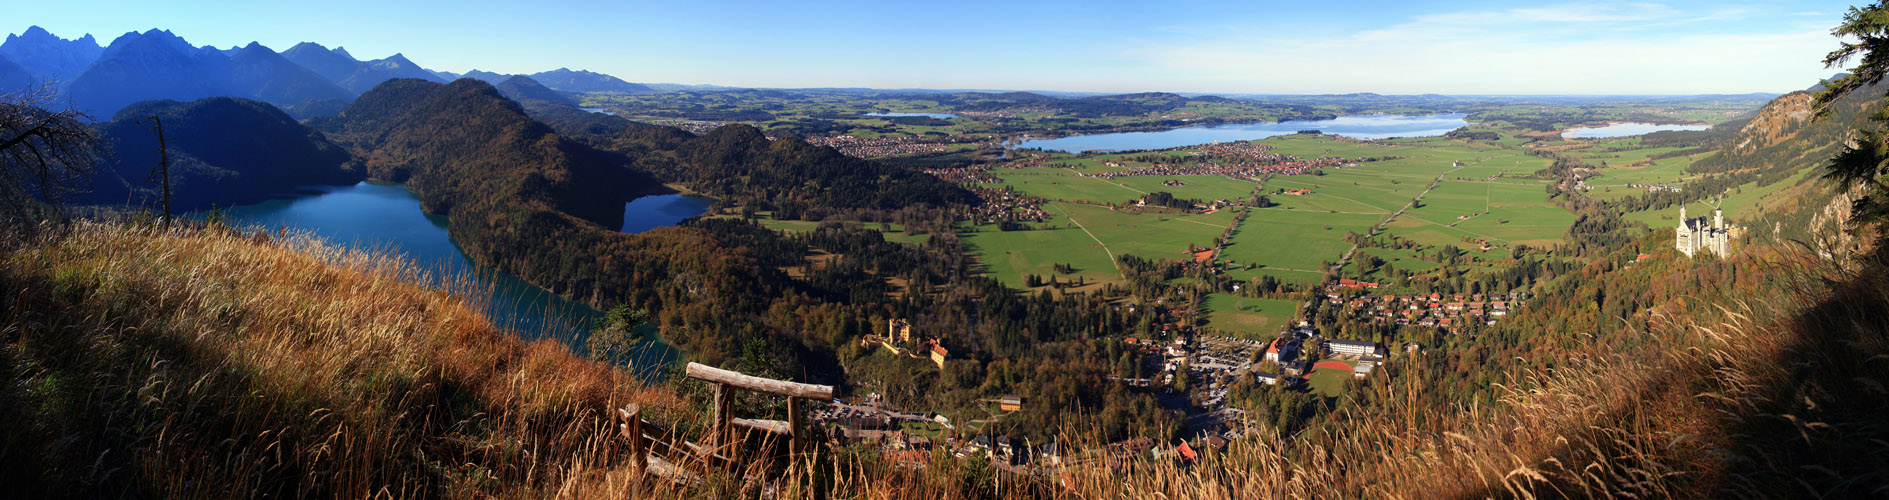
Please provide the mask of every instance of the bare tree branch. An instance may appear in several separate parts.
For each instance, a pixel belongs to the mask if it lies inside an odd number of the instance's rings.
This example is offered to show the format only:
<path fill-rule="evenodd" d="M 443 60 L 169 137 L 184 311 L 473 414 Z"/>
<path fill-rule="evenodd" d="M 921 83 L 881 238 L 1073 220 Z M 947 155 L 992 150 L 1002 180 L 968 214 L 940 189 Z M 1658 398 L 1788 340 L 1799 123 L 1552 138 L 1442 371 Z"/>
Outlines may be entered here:
<path fill-rule="evenodd" d="M 91 118 L 82 112 L 70 109 L 55 109 L 55 92 L 50 83 L 33 88 L 0 93 L 0 211 L 0 225 L 15 227 L 30 223 L 47 215 L 58 215 L 60 205 L 68 195 L 82 190 L 105 152 L 102 136 L 89 122 Z"/>

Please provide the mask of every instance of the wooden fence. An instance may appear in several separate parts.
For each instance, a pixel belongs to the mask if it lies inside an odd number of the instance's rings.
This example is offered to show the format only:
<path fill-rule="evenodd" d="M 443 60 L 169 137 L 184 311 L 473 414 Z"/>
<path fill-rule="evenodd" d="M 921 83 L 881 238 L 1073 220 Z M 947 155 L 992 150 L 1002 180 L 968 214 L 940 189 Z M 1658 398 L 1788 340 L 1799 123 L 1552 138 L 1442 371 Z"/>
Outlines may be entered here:
<path fill-rule="evenodd" d="M 682 440 L 660 426 L 642 419 L 640 406 L 633 404 L 619 410 L 619 432 L 630 442 L 633 466 L 639 479 L 645 473 L 653 473 L 680 482 L 694 482 L 697 477 L 677 465 L 698 464 L 706 468 L 733 469 L 738 465 L 731 452 L 739 442 L 736 430 L 764 432 L 789 439 L 795 449 L 805 447 L 811 439 L 803 399 L 832 400 L 832 386 L 798 383 L 757 377 L 690 362 L 685 371 L 687 377 L 715 384 L 712 402 L 713 423 L 709 435 L 709 447 Z M 733 392 L 738 389 L 788 398 L 788 421 L 734 418 L 731 414 Z M 668 457 L 667 461 L 650 461 L 652 451 Z"/>

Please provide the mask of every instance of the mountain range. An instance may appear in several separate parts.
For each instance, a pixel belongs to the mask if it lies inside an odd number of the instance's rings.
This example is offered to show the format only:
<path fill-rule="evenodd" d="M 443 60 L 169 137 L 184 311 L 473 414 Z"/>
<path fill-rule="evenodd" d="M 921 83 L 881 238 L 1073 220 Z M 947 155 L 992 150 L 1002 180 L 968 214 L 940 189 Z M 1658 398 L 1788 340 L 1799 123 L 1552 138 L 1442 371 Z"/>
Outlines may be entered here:
<path fill-rule="evenodd" d="M 631 83 L 609 75 L 589 71 L 560 68 L 555 70 L 536 73 L 528 75 L 511 75 L 489 72 L 475 69 L 459 76 L 483 81 L 496 86 L 515 76 L 526 76 L 555 91 L 571 93 L 604 92 L 616 92 L 633 94 L 654 93 L 659 91 L 647 85 Z"/>
<path fill-rule="evenodd" d="M 399 53 L 380 59 L 362 61 L 340 47 L 332 49 L 307 41 L 280 53 L 258 43 L 221 49 L 210 46 L 195 46 L 168 30 L 129 31 L 102 48 L 90 34 L 68 41 L 36 25 L 0 44 L 0 89 L 16 89 L 49 82 L 75 106 L 104 122 L 132 103 L 149 100 L 192 100 L 213 97 L 237 97 L 270 103 L 302 118 L 333 112 L 384 81 L 407 78 L 443 83 L 463 77 L 455 73 L 428 70 Z M 492 83 L 515 99 L 570 104 L 576 101 L 558 92 L 654 92 L 652 88 L 595 72 L 564 68 L 525 76 L 534 81 L 503 85 L 514 76 L 474 70 L 462 76 Z"/>
<path fill-rule="evenodd" d="M 397 78 L 412 78 L 442 83 L 448 81 L 434 72 L 425 69 L 398 53 L 383 59 L 364 61 L 357 60 L 342 47 L 330 50 L 317 43 L 303 42 L 282 53 L 285 58 L 311 70 L 346 89 L 357 96 L 385 81 Z"/>
<path fill-rule="evenodd" d="M 58 37 L 37 26 L 33 26 L 20 35 L 8 35 L 4 43 L 0 45 L 0 55 L 22 69 L 36 81 L 54 81 L 71 82 L 105 51 L 90 34 L 75 40 L 66 40 Z"/>

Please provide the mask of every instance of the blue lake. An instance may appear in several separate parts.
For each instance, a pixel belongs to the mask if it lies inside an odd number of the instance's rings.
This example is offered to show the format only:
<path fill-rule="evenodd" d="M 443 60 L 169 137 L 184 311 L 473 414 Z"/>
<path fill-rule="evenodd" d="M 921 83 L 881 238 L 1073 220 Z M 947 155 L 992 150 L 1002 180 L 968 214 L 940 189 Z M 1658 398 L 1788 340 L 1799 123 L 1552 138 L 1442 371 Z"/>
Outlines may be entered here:
<path fill-rule="evenodd" d="M 1395 137 L 1421 137 L 1438 136 L 1469 124 L 1462 113 L 1421 116 L 1379 115 L 1344 116 L 1328 120 L 1307 120 L 1272 123 L 1207 125 L 1152 132 L 1132 132 L 1079 135 L 1053 139 L 1035 139 L 1023 141 L 1017 148 L 1038 148 L 1072 153 L 1171 148 L 1221 142 L 1254 140 L 1312 130 L 1359 139 L 1381 139 Z"/>
<path fill-rule="evenodd" d="M 447 218 L 423 213 L 416 197 L 400 184 L 364 182 L 350 186 L 320 186 L 258 203 L 228 207 L 222 213 L 230 225 L 241 227 L 255 226 L 308 231 L 334 244 L 398 253 L 419 266 L 435 286 L 443 284 L 468 297 L 481 297 L 488 316 L 499 326 L 515 331 L 526 340 L 557 339 L 582 356 L 591 323 L 603 313 L 584 304 L 567 300 L 496 269 L 475 264 L 447 235 Z M 670 225 L 706 210 L 705 198 L 666 195 L 640 198 L 626 205 L 625 227 L 649 228 Z M 657 339 L 643 344 L 630 362 L 633 370 L 648 381 L 661 376 L 661 368 L 681 359 L 675 347 Z M 700 206 L 692 215 L 680 216 L 685 207 Z M 667 201 L 643 201 L 651 198 L 667 198 Z"/>
<path fill-rule="evenodd" d="M 947 119 L 958 118 L 960 115 L 944 113 L 923 113 L 901 112 L 889 112 L 885 113 L 865 113 L 864 116 L 883 117 L 929 117 L 939 119 Z"/>
<path fill-rule="evenodd" d="M 1569 129 L 1562 134 L 1564 138 L 1576 139 L 1597 138 L 1608 138 L 1640 135 L 1660 131 L 1682 130 L 1687 131 L 1696 131 L 1709 129 L 1709 125 L 1659 125 L 1643 123 L 1617 123 L 1599 127 L 1590 127 Z"/>
<path fill-rule="evenodd" d="M 622 232 L 636 234 L 660 227 L 675 225 L 691 217 L 705 213 L 716 200 L 706 197 L 681 194 L 668 194 L 639 197 L 626 204 Z"/>

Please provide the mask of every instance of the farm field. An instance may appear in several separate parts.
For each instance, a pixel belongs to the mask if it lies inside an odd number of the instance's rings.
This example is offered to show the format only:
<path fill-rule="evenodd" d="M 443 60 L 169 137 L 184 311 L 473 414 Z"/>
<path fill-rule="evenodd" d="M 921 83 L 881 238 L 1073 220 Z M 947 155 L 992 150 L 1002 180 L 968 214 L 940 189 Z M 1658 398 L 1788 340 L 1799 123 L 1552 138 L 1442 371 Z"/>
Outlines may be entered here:
<path fill-rule="evenodd" d="M 1424 245 L 1441 247 L 1447 245 L 1457 247 L 1470 255 L 1487 260 L 1499 260 L 1507 256 L 1509 250 L 1499 247 L 1486 251 L 1479 250 L 1480 246 L 1472 242 L 1483 236 L 1460 229 L 1440 224 L 1432 224 L 1406 215 L 1395 220 L 1387 226 L 1386 233 Z"/>
<path fill-rule="evenodd" d="M 1575 220 L 1574 215 L 1548 201 L 1542 187 L 1534 185 L 1485 182 L 1443 181 L 1424 198 L 1422 206 L 1411 209 L 1393 227 L 1428 229 L 1410 225 L 1411 220 L 1442 228 L 1444 234 L 1454 234 L 1457 246 L 1464 246 L 1460 238 L 1487 239 L 1494 243 L 1511 243 L 1544 246 L 1558 243 L 1561 236 Z"/>
<path fill-rule="evenodd" d="M 1378 278 L 1382 275 L 1383 269 L 1377 269 L 1370 273 L 1359 273 L 1359 262 L 1367 256 L 1381 259 L 1385 266 L 1412 272 L 1418 272 L 1425 271 L 1439 267 L 1438 263 L 1424 259 L 1418 252 L 1411 250 L 1399 250 L 1380 248 L 1360 248 L 1354 257 L 1352 262 L 1347 264 L 1345 270 L 1346 276 L 1354 276 L 1367 280 Z"/>
<path fill-rule="evenodd" d="M 1236 179 L 1223 176 L 1205 175 L 1191 176 L 1142 176 L 1102 179 L 1107 182 L 1112 182 L 1127 189 L 1144 193 L 1163 191 L 1173 194 L 1178 198 L 1197 199 L 1209 202 L 1220 199 L 1231 201 L 1243 201 L 1248 199 L 1257 185 L 1256 181 L 1248 179 Z M 1166 185 L 1166 181 L 1183 184 L 1180 186 Z"/>
<path fill-rule="evenodd" d="M 990 174 L 1004 181 L 1003 185 L 1020 192 L 1055 201 L 1082 201 L 1100 204 L 1128 202 L 1154 191 L 1169 192 L 1178 198 L 1211 201 L 1218 199 L 1233 201 L 1246 200 L 1256 183 L 1250 180 L 1204 175 L 1180 176 L 1138 176 L 1107 179 L 1080 176 L 1077 169 L 1032 167 L 1011 169 L 993 169 Z M 1181 186 L 1164 185 L 1167 182 L 1179 182 Z M 1117 171 L 1124 170 L 1111 167 L 1102 167 L 1108 170 Z"/>
<path fill-rule="evenodd" d="M 1253 340 L 1265 340 L 1274 338 L 1297 312 L 1299 303 L 1295 301 L 1252 298 L 1221 294 L 1211 294 L 1206 301 L 1208 326 L 1232 337 Z"/>
<path fill-rule="evenodd" d="M 1232 222 L 1234 210 L 1223 210 L 1210 214 L 1165 213 L 1161 210 L 1110 209 L 1105 202 L 1123 203 L 1144 194 L 1135 188 L 1161 189 L 1183 198 L 1212 199 L 1245 199 L 1257 183 L 1253 181 L 1214 176 L 1135 177 L 1115 179 L 1082 178 L 1069 169 L 1026 168 L 993 170 L 1015 190 L 1046 198 L 1078 201 L 1045 203 L 1043 207 L 1053 218 L 1032 231 L 998 231 L 995 226 L 981 226 L 977 232 L 966 232 L 961 224 L 960 236 L 967 250 L 975 254 L 990 275 L 1011 286 L 1021 288 L 1025 273 L 1067 280 L 1079 276 L 1088 281 L 1118 281 L 1121 277 L 1112 260 L 1126 254 L 1149 259 L 1185 260 L 1189 246 L 1210 247 Z M 1055 264 L 1070 264 L 1078 270 L 1072 275 L 1054 274 Z M 1165 186 L 1161 182 L 1179 180 L 1184 186 Z"/>
<path fill-rule="evenodd" d="M 1677 147 L 1659 148 L 1637 148 L 1639 140 L 1635 139 L 1624 144 L 1608 145 L 1607 149 L 1622 148 L 1636 148 L 1619 151 L 1597 151 L 1592 148 L 1580 151 L 1576 156 L 1596 165 L 1603 163 L 1610 167 L 1621 167 L 1634 165 L 1647 160 L 1651 156 L 1679 151 L 1686 149 Z"/>
<path fill-rule="evenodd" d="M 1081 229 L 1066 226 L 1069 219 L 1058 217 L 1048 223 L 1037 225 L 1038 229 L 1025 231 L 1000 231 L 993 225 L 979 227 L 971 232 L 968 224 L 960 224 L 959 237 L 966 252 L 975 255 L 986 274 L 1013 288 L 1025 289 L 1023 274 L 1033 274 L 1067 281 L 1078 276 L 1087 281 L 1114 281 L 1122 278 L 1104 247 Z M 1072 276 L 1055 273 L 1055 264 L 1072 265 L 1076 271 Z"/>
<path fill-rule="evenodd" d="M 1657 160 L 1646 166 L 1610 166 L 1600 170 L 1600 175 L 1587 181 L 1590 186 L 1605 187 L 1624 186 L 1628 184 L 1669 184 L 1681 182 L 1695 176 L 1685 171 L 1692 163 L 1704 157 L 1703 155 L 1666 158 Z M 1643 191 L 1630 189 L 1626 192 L 1637 193 Z"/>
<path fill-rule="evenodd" d="M 1097 203 L 1120 202 L 1142 196 L 1146 192 L 1133 190 L 1103 179 L 1079 176 L 1075 171 L 1068 169 L 1041 167 L 1032 168 L 994 169 L 990 171 L 991 175 L 1003 181 L 1002 185 L 1023 193 L 1054 201 L 1083 201 Z"/>
<path fill-rule="evenodd" d="M 1337 157 L 1354 164 L 1320 169 L 1321 174 L 1274 175 L 1260 188 L 1255 180 L 1202 175 L 1101 178 L 1082 177 L 1078 173 L 1139 168 L 1148 155 L 1185 157 L 1186 149 L 1113 155 L 1041 154 L 1040 161 L 1080 165 L 1076 168 L 1029 167 L 991 169 L 990 173 L 1015 190 L 1054 201 L 1041 206 L 1054 216 L 1044 230 L 998 234 L 991 225 L 977 233 L 965 233 L 964 241 L 993 276 L 1016 287 L 1027 273 L 1050 277 L 1057 263 L 1073 264 L 1078 271 L 1061 279 L 1116 280 L 1120 277 L 1111 260 L 1127 254 L 1149 259 L 1185 260 L 1191 248 L 1210 248 L 1232 221 L 1235 210 L 1203 215 L 1126 208 L 1122 205 L 1152 191 L 1166 191 L 1180 198 L 1245 200 L 1255 187 L 1274 205 L 1252 209 L 1218 254 L 1226 277 L 1241 281 L 1267 276 L 1288 284 L 1313 285 L 1322 279 L 1325 264 L 1338 261 L 1353 245 L 1344 238 L 1348 232 L 1363 235 L 1422 194 L 1422 201 L 1394 219 L 1384 233 L 1422 246 L 1411 250 L 1361 249 L 1359 255 L 1381 259 L 1392 268 L 1413 272 L 1434 271 L 1436 247 L 1454 246 L 1473 259 L 1460 265 L 1482 269 L 1507 261 L 1515 245 L 1542 247 L 1558 245 L 1577 217 L 1546 198 L 1551 180 L 1531 178 L 1553 162 L 1550 157 L 1534 156 L 1504 142 L 1471 141 L 1439 137 L 1363 142 L 1323 135 L 1285 135 L 1253 142 L 1274 147 L 1271 152 L 1305 158 Z M 1581 142 L 1558 140 L 1530 143 L 1555 145 L 1567 154 L 1611 164 L 1599 184 L 1653 181 L 1680 176 L 1695 157 L 1664 158 L 1645 165 L 1627 166 L 1676 148 L 1638 149 L 1639 138 Z M 1215 310 L 1208 321 L 1229 332 L 1272 327 L 1268 321 Z M 1342 272 L 1349 277 L 1391 281 L 1380 269 L 1362 269 L 1353 261 Z M 1510 129 L 1484 126 L 1513 141 L 1531 140 Z M 1657 221 L 1666 214 L 1633 214 L 1629 217 Z M 1299 188 L 1310 192 L 1286 194 Z"/>
<path fill-rule="evenodd" d="M 1117 255 L 1136 255 L 1150 260 L 1164 258 L 1175 260 L 1189 258 L 1187 252 L 1190 245 L 1202 248 L 1211 248 L 1214 238 L 1221 235 L 1232 222 L 1233 211 L 1225 210 L 1210 214 L 1185 214 L 1137 213 L 1091 205 L 1052 203 L 1044 205 L 1047 211 L 1073 219 L 1078 222 Z"/>
<path fill-rule="evenodd" d="M 1262 209 L 1252 211 L 1229 240 L 1220 257 L 1234 262 L 1227 275 L 1243 280 L 1263 275 L 1272 275 L 1287 282 L 1300 283 L 1316 283 L 1322 275 L 1322 262 L 1338 260 L 1352 245 L 1343 239 L 1346 232 L 1365 234 L 1383 219 L 1384 215 L 1307 212 Z M 1256 269 L 1245 269 L 1248 262 L 1292 274 L 1255 273 Z"/>
<path fill-rule="evenodd" d="M 1347 213 L 1388 214 L 1404 206 L 1427 185 L 1428 179 L 1401 179 L 1369 176 L 1339 172 L 1321 176 L 1275 176 L 1268 185 L 1269 190 L 1288 189 L 1311 189 L 1312 193 L 1303 195 L 1269 194 L 1269 199 L 1280 206 L 1274 208 L 1289 210 L 1334 211 Z"/>

